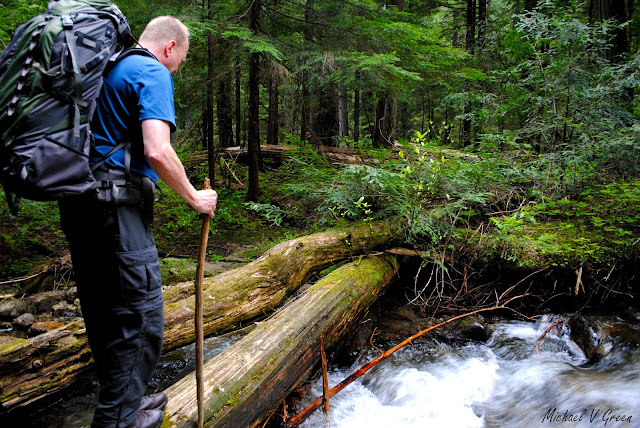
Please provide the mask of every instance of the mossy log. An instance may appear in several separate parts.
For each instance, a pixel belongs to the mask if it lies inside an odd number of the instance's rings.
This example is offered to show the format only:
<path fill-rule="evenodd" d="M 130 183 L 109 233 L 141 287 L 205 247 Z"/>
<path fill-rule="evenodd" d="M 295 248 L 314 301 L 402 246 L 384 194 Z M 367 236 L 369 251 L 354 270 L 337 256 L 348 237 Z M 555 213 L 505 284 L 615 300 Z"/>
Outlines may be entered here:
<path fill-rule="evenodd" d="M 47 395 L 61 390 L 71 385 L 80 373 L 88 366 L 91 356 L 87 341 L 86 331 L 83 320 L 68 324 L 63 328 L 54 330 L 30 339 L 25 339 L 9 337 L 0 337 L 0 410 L 7 410 L 19 405 L 24 406 Z"/>
<path fill-rule="evenodd" d="M 283 302 L 286 296 L 306 282 L 312 274 L 344 259 L 368 253 L 378 248 L 384 248 L 395 240 L 387 224 L 373 224 L 347 230 L 335 230 L 311 235 L 278 244 L 253 262 L 204 281 L 204 328 L 205 336 L 231 331 L 268 314 Z M 0 412 L 26 405 L 68 386 L 90 365 L 90 354 L 83 321 L 81 320 L 33 338 L 0 342 Z M 194 342 L 195 337 L 193 316 L 195 305 L 193 281 L 173 287 L 165 292 L 165 332 L 164 351 Z"/>
<path fill-rule="evenodd" d="M 379 256 L 367 256 L 333 271 L 303 293 L 296 299 L 284 307 L 273 317 L 260 323 L 253 331 L 219 355 L 204 364 L 204 393 L 205 427 L 255 427 L 265 420 L 269 414 L 308 374 L 321 357 L 320 342 L 321 336 L 326 347 L 334 345 L 363 315 L 391 281 L 397 270 L 396 256 L 386 254 Z M 169 397 L 163 426 L 193 427 L 197 425 L 196 375 L 192 373 L 165 391 Z"/>
<path fill-rule="evenodd" d="M 360 163 L 369 158 L 365 151 L 346 148 L 323 146 L 319 146 L 314 148 L 331 162 L 346 163 Z M 276 145 L 260 145 L 261 158 L 270 159 L 277 162 L 281 162 L 290 157 L 292 153 L 298 152 L 300 148 L 296 146 Z M 222 158 L 229 158 L 236 162 L 246 164 L 248 161 L 248 153 L 246 147 L 235 146 L 221 149 L 217 154 Z M 206 161 L 208 155 L 206 151 L 191 154 L 186 160 L 187 164 L 201 163 Z"/>
<path fill-rule="evenodd" d="M 252 263 L 204 280 L 204 332 L 205 336 L 241 328 L 243 322 L 263 317 L 284 301 L 285 297 L 306 282 L 312 274 L 347 258 L 367 254 L 376 249 L 385 248 L 395 240 L 389 224 L 379 223 L 342 231 L 336 230 L 305 236 L 278 244 Z M 165 334 L 164 349 L 168 350 L 195 341 L 193 322 L 195 303 L 192 282 L 180 288 L 176 287 L 165 295 Z"/>

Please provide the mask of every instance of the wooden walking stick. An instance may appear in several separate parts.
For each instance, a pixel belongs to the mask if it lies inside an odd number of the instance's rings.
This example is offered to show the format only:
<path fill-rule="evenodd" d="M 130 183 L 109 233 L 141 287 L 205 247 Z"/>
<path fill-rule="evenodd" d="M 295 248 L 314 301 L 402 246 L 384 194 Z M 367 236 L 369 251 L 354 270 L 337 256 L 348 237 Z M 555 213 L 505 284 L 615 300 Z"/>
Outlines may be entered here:
<path fill-rule="evenodd" d="M 203 360 L 203 344 L 204 340 L 203 323 L 203 285 L 205 261 L 210 221 L 210 216 L 206 214 L 202 214 L 202 227 L 195 283 L 195 327 L 196 349 L 196 372 L 197 394 L 198 420 L 197 427 L 202 428 L 204 421 L 204 406 L 203 401 L 204 397 Z M 205 178 L 204 185 L 204 189 L 211 189 L 209 178 Z"/>

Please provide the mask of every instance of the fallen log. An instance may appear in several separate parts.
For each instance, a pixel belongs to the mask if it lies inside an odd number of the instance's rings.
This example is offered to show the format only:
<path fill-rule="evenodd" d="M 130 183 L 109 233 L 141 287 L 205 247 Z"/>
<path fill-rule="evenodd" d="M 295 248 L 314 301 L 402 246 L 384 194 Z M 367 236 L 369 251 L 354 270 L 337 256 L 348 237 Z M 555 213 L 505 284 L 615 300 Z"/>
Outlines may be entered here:
<path fill-rule="evenodd" d="M 8 337 L 0 337 L 0 410 L 6 410 L 21 405 L 27 405 L 47 395 L 61 390 L 71 385 L 76 378 L 82 373 L 89 363 L 91 356 L 87 341 L 86 330 L 82 319 L 65 326 L 65 329 L 59 329 L 28 339 Z"/>
<path fill-rule="evenodd" d="M 347 258 L 367 254 L 376 249 L 383 248 L 396 241 L 390 225 L 379 223 L 346 230 L 336 230 L 305 236 L 278 244 L 252 263 L 205 280 L 204 287 L 204 335 L 209 336 L 213 334 L 230 331 L 242 327 L 242 323 L 264 317 L 283 302 L 287 296 L 309 280 L 312 274 Z M 194 317 L 195 300 L 193 296 L 193 283 L 187 283 L 181 289 L 177 288 L 165 294 L 165 333 L 164 350 L 173 349 L 194 341 L 194 331 L 190 323 Z"/>
<path fill-rule="evenodd" d="M 391 281 L 397 270 L 397 262 L 394 256 L 387 254 L 379 256 L 368 256 L 346 265 L 327 275 L 268 320 L 261 322 L 253 331 L 219 355 L 205 363 L 204 378 L 205 427 L 241 427 L 246 428 L 258 426 L 268 415 L 308 374 L 321 357 L 320 348 L 321 337 L 327 347 L 334 345 L 363 315 Z M 166 390 L 170 400 L 165 412 L 165 426 L 191 427 L 196 425 L 197 407 L 195 391 L 195 378 L 193 372 Z"/>
<path fill-rule="evenodd" d="M 365 152 L 361 150 L 337 147 L 323 146 L 314 147 L 319 153 L 327 158 L 330 162 L 347 163 L 352 164 L 357 163 L 361 163 L 371 158 Z M 299 152 L 300 147 L 296 146 L 276 145 L 260 145 L 260 154 L 262 158 L 270 159 L 277 162 L 281 162 L 290 157 L 294 153 Z M 246 147 L 235 146 L 220 149 L 218 156 L 222 158 L 232 159 L 235 162 L 246 164 L 248 161 L 248 152 Z M 187 164 L 203 163 L 207 161 L 208 153 L 205 151 L 199 151 L 189 155 L 186 160 Z"/>
<path fill-rule="evenodd" d="M 204 281 L 204 305 L 203 323 L 205 336 L 231 331 L 240 328 L 245 324 L 264 317 L 283 302 L 286 296 L 306 282 L 312 274 L 344 259 L 368 253 L 375 249 L 383 248 L 394 242 L 394 235 L 388 225 L 380 223 L 346 230 L 335 230 L 311 235 L 278 244 L 253 262 Z M 0 344 L 0 411 L 6 411 L 19 406 L 24 406 L 66 388 L 92 363 L 84 329 L 84 322 L 80 320 L 39 336 Z M 191 343 L 196 339 L 193 324 L 195 310 L 194 283 L 190 282 L 173 287 L 165 292 L 165 328 L 164 351 Z"/>

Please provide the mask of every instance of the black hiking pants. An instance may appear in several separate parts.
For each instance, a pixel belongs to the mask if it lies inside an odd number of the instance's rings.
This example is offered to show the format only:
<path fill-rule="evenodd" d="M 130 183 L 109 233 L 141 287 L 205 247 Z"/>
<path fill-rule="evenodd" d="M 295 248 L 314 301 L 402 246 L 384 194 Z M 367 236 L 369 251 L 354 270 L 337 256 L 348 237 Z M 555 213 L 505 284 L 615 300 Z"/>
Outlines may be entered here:
<path fill-rule="evenodd" d="M 164 329 L 163 303 L 161 289 L 160 269 L 157 252 L 150 224 L 144 221 L 140 205 L 117 206 L 92 200 L 66 200 L 60 202 L 61 222 L 63 230 L 69 242 L 81 306 L 100 387 L 92 427 L 126 427 L 134 421 L 141 398 L 145 393 L 161 354 Z"/>

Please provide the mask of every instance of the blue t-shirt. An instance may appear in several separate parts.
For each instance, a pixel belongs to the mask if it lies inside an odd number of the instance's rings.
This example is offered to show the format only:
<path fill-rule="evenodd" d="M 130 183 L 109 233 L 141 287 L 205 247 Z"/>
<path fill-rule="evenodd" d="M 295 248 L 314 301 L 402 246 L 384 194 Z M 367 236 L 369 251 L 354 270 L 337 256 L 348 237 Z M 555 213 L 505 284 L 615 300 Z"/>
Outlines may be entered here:
<path fill-rule="evenodd" d="M 141 125 L 141 121 L 147 119 L 160 119 L 170 124 L 171 131 L 175 131 L 175 111 L 173 95 L 174 89 L 172 77 L 168 69 L 154 58 L 137 54 L 133 54 L 121 60 L 108 74 L 104 81 L 92 121 L 92 130 L 95 140 L 95 150 L 104 156 L 121 142 L 131 141 L 131 171 L 157 180 L 157 175 L 152 169 L 144 154 Z M 113 153 L 105 163 L 113 167 L 124 169 L 125 149 Z M 99 159 L 93 157 L 92 162 L 96 163 Z"/>

